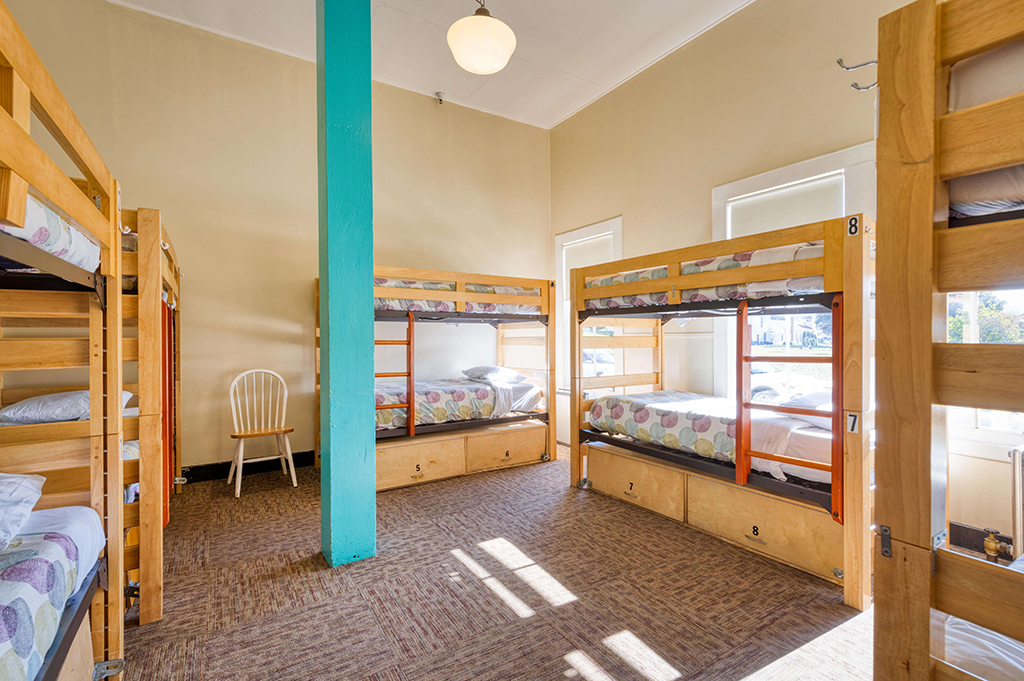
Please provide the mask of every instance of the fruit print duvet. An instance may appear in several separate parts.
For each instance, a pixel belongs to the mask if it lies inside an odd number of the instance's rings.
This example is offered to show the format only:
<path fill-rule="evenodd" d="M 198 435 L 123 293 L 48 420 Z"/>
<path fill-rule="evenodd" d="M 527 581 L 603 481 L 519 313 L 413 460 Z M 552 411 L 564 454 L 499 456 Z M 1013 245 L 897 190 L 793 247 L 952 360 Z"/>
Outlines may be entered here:
<path fill-rule="evenodd" d="M 486 383 L 460 379 L 442 379 L 429 381 L 416 381 L 414 403 L 417 410 L 417 425 L 425 425 L 490 418 L 496 417 L 497 391 L 495 387 Z M 406 403 L 407 392 L 405 382 L 381 382 L 376 385 L 376 405 L 401 404 Z M 406 409 L 377 409 L 376 414 L 376 430 L 382 430 L 407 427 Z"/>

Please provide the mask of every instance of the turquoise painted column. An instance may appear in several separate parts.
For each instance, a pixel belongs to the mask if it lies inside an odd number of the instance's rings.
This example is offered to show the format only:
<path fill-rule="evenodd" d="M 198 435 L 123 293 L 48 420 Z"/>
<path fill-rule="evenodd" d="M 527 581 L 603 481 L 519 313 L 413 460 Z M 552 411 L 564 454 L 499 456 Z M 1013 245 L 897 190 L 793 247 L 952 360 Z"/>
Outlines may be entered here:
<path fill-rule="evenodd" d="M 372 556 L 376 549 L 375 442 L 374 381 L 372 176 L 370 4 L 363 0 L 317 0 L 319 245 L 321 344 L 321 483 L 322 552 L 332 567 Z"/>

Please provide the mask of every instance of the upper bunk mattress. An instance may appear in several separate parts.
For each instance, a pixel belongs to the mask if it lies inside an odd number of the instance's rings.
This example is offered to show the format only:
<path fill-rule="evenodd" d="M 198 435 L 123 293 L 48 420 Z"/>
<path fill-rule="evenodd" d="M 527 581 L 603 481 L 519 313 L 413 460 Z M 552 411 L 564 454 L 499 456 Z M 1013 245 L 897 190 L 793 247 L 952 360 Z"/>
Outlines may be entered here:
<path fill-rule="evenodd" d="M 30 194 L 27 198 L 26 218 L 24 227 L 14 227 L 0 224 L 0 230 L 34 245 L 49 253 L 90 272 L 94 272 L 100 265 L 100 247 L 91 241 L 81 232 L 61 216 Z"/>
<path fill-rule="evenodd" d="M 415 290 L 444 291 L 456 291 L 456 285 L 451 282 L 422 281 L 375 277 L 374 286 L 409 290 L 409 293 L 395 294 L 409 296 L 404 298 L 375 298 L 374 305 L 377 310 L 456 312 L 455 302 L 415 299 Z M 465 302 L 466 313 L 492 313 L 533 315 L 540 314 L 540 306 Z M 539 294 L 538 289 L 526 289 L 518 287 L 466 284 L 465 288 L 466 292 L 520 296 L 535 296 Z"/>
<path fill-rule="evenodd" d="M 681 291 L 681 302 L 705 302 L 719 300 L 757 299 L 793 295 L 821 293 L 824 289 L 823 276 L 811 276 L 780 280 L 723 286 L 705 289 L 691 289 Z M 820 241 L 752 251 L 682 263 L 681 275 L 764 265 L 824 257 L 824 246 Z M 590 310 L 668 305 L 670 291 L 661 292 L 587 300 L 586 305 Z M 650 280 L 664 279 L 668 277 L 668 266 L 625 273 L 586 282 L 586 288 L 599 287 Z"/>
<path fill-rule="evenodd" d="M 605 396 L 597 399 L 590 409 L 590 424 L 596 429 L 727 463 L 735 463 L 735 400 L 686 392 L 666 390 L 655 392 Z M 770 412 L 752 411 L 751 449 L 765 453 L 826 463 L 831 461 L 831 433 L 798 420 L 777 415 Z M 751 458 L 752 469 L 768 473 L 782 481 L 792 476 L 815 482 L 830 483 L 832 478 L 828 472 Z M 805 437 L 795 437 L 806 431 L 817 431 Z"/>
<path fill-rule="evenodd" d="M 512 412 L 528 412 L 537 408 L 543 393 L 536 385 L 527 382 L 513 383 L 464 379 L 441 379 L 430 381 L 416 381 L 414 403 L 416 407 L 416 425 L 431 425 L 451 422 L 501 418 Z M 407 404 L 407 390 L 404 382 L 382 381 L 375 385 L 375 400 L 377 405 Z M 407 427 L 407 413 L 404 409 L 377 409 L 376 414 L 376 429 L 380 431 Z"/>
<path fill-rule="evenodd" d="M 35 678 L 50 647 L 56 636 L 62 612 L 68 600 L 80 587 L 105 545 L 104 533 L 98 514 L 89 507 L 73 506 L 33 512 L 19 534 L 0 554 L 0 637 L 0 680 Z"/>
<path fill-rule="evenodd" d="M 1024 39 L 1014 42 L 955 64 L 951 70 L 948 111 L 957 111 L 977 106 L 1024 92 Z M 1024 209 L 1024 165 L 953 179 L 949 185 L 951 217 L 974 217 Z"/>

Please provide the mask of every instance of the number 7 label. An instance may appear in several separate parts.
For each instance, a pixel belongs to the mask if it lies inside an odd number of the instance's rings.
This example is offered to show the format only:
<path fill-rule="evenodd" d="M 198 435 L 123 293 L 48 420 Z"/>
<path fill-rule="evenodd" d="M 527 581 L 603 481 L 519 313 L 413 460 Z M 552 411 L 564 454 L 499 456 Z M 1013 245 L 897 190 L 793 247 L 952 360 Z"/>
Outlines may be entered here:
<path fill-rule="evenodd" d="M 847 431 L 850 433 L 859 433 L 859 424 L 860 414 L 854 413 L 848 413 L 847 416 Z"/>

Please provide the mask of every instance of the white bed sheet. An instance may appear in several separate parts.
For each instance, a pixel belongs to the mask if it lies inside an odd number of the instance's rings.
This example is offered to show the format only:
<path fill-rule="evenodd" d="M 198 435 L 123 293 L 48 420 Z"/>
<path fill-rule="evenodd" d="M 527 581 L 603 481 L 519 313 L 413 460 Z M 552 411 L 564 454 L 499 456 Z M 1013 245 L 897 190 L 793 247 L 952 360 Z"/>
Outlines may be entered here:
<path fill-rule="evenodd" d="M 1018 681 L 1024 678 L 1024 644 L 1002 635 L 957 618 L 949 617 L 945 625 L 945 659 L 948 663 L 989 681 Z M 1024 556 L 1014 561 L 1008 568 L 1024 574 Z"/>
<path fill-rule="evenodd" d="M 507 415 L 512 412 L 522 412 L 531 411 L 538 406 L 542 398 L 542 390 L 534 384 L 529 382 L 509 383 L 491 380 L 469 379 L 486 384 L 494 388 L 496 395 L 496 402 L 494 411 L 491 418 L 499 418 Z"/>
<path fill-rule="evenodd" d="M 977 106 L 1024 92 L 1024 40 L 1019 40 L 958 63 L 950 70 L 949 111 L 957 111 Z M 1024 165 L 1008 168 L 955 179 L 950 182 L 950 203 L 953 210 L 968 216 L 982 215 L 1024 208 Z"/>
<path fill-rule="evenodd" d="M 790 434 L 785 456 L 821 463 L 831 464 L 831 447 L 832 439 L 830 431 L 806 424 Z M 805 480 L 829 484 L 831 480 L 831 474 L 824 471 L 774 462 L 762 462 L 769 465 L 764 468 L 757 468 L 778 477 L 777 473 L 781 473 L 787 477 L 798 477 Z"/>
<path fill-rule="evenodd" d="M 72 538 L 78 550 L 77 564 L 78 564 L 76 592 L 80 587 L 106 544 L 105 536 L 99 515 L 92 508 L 83 506 L 69 506 L 33 511 L 18 536 L 24 536 L 59 532 Z"/>

